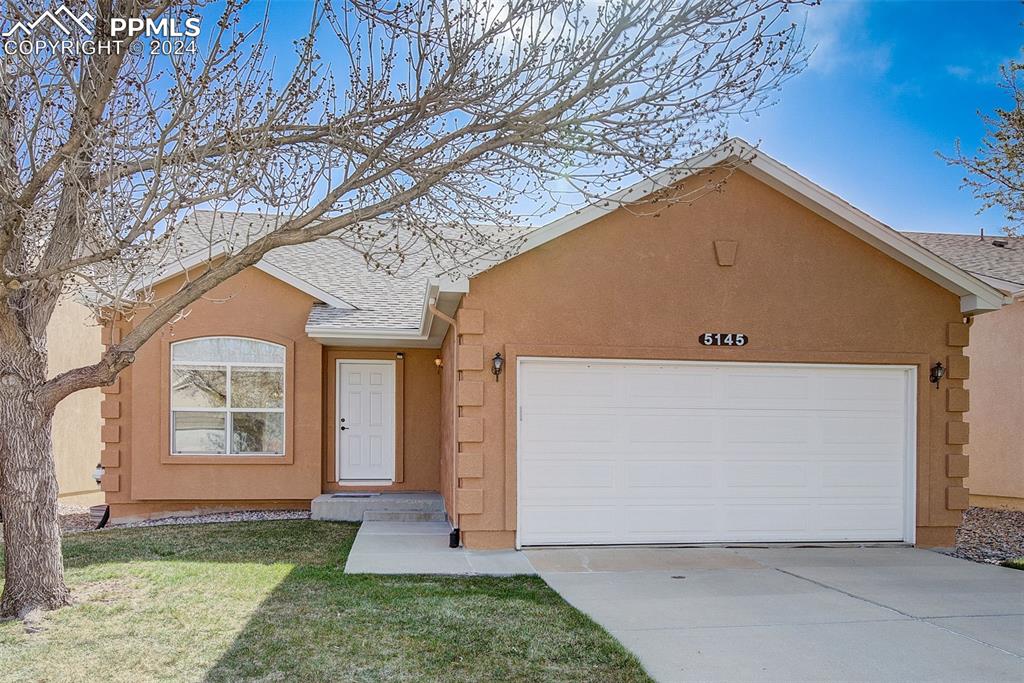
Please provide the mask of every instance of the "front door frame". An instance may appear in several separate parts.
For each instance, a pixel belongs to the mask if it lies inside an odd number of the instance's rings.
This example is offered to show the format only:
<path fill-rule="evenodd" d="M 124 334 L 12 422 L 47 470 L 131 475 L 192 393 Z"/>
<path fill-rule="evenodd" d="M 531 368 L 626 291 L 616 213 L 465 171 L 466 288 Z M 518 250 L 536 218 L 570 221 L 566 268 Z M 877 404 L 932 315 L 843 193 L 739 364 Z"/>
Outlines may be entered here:
<path fill-rule="evenodd" d="M 359 358 L 341 357 L 334 360 L 334 411 L 331 429 L 334 435 L 334 465 L 335 481 L 338 486 L 388 486 L 398 481 L 400 447 L 401 391 L 400 373 L 402 369 L 400 362 L 401 358 Z M 394 433 L 391 440 L 393 452 L 390 461 L 389 476 L 377 479 L 345 479 L 343 475 L 342 454 L 342 443 L 340 427 L 342 369 L 344 364 L 355 365 L 390 365 L 392 370 L 391 375 L 391 390 L 396 402 L 391 408 L 391 419 L 393 423 Z"/>

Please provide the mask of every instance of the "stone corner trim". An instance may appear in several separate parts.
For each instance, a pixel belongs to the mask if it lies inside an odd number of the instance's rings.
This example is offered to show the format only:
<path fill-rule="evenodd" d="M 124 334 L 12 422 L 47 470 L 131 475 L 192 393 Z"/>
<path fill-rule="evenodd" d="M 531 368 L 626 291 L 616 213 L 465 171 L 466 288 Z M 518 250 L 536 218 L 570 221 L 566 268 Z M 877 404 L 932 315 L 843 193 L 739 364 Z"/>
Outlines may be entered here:
<path fill-rule="evenodd" d="M 459 380 L 457 390 L 457 401 L 459 406 L 482 406 L 484 403 L 484 386 L 482 381 Z"/>
<path fill-rule="evenodd" d="M 967 389 L 951 387 L 947 391 L 947 412 L 957 412 L 962 413 L 970 410 L 969 392 Z"/>
<path fill-rule="evenodd" d="M 106 473 L 102 476 L 100 487 L 102 491 L 107 492 L 115 493 L 120 491 L 120 474 Z"/>
<path fill-rule="evenodd" d="M 456 502 L 457 514 L 480 514 L 484 511 L 483 501 L 484 491 L 481 489 L 471 489 L 459 488 L 456 494 Z"/>
<path fill-rule="evenodd" d="M 946 377 L 950 379 L 958 379 L 962 380 L 969 379 L 970 373 L 970 357 L 961 355 L 950 355 L 947 360 L 947 370 Z"/>
<path fill-rule="evenodd" d="M 461 443 L 478 443 L 484 440 L 483 436 L 484 432 L 483 422 L 483 418 L 475 417 L 460 417 L 458 420 L 458 429 L 457 440 Z"/>
<path fill-rule="evenodd" d="M 947 444 L 954 445 L 963 445 L 969 443 L 969 424 L 961 421 L 954 421 L 947 423 Z"/>
<path fill-rule="evenodd" d="M 483 345 L 459 345 L 458 352 L 458 360 L 457 369 L 469 371 L 474 370 L 483 370 L 484 365 L 483 360 Z"/>
<path fill-rule="evenodd" d="M 951 454 L 947 454 L 946 471 L 947 477 L 954 478 L 963 478 L 969 476 L 969 456 L 962 454 Z"/>
<path fill-rule="evenodd" d="M 484 330 L 484 311 L 481 309 L 470 309 L 460 308 L 456 317 L 459 334 L 483 334 Z"/>
<path fill-rule="evenodd" d="M 963 323 L 949 323 L 947 327 L 947 344 L 952 347 L 966 347 L 969 343 L 969 328 L 967 324 Z"/>
<path fill-rule="evenodd" d="M 969 506 L 969 489 L 961 486 L 951 486 L 946 488 L 946 507 L 950 510 L 966 510 Z"/>
<path fill-rule="evenodd" d="M 457 457 L 457 476 L 460 478 L 483 478 L 484 474 L 484 460 L 483 453 L 459 453 Z"/>

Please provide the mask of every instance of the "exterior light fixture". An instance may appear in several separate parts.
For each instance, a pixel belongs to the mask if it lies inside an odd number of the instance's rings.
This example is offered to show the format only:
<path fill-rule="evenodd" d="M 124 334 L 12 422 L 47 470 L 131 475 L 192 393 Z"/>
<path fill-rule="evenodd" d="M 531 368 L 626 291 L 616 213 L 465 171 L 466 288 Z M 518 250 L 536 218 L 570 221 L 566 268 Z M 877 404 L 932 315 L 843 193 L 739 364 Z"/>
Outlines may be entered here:
<path fill-rule="evenodd" d="M 92 476 L 97 485 L 101 485 L 101 482 L 105 472 L 105 469 L 102 464 L 97 464 L 95 468 Z"/>
<path fill-rule="evenodd" d="M 939 388 L 939 384 L 945 373 L 945 369 L 941 362 L 937 362 L 931 369 L 929 380 L 935 384 L 937 389 Z"/>
<path fill-rule="evenodd" d="M 495 381 L 497 382 L 502 371 L 504 363 L 504 359 L 499 351 L 492 359 L 492 372 L 495 377 Z"/>

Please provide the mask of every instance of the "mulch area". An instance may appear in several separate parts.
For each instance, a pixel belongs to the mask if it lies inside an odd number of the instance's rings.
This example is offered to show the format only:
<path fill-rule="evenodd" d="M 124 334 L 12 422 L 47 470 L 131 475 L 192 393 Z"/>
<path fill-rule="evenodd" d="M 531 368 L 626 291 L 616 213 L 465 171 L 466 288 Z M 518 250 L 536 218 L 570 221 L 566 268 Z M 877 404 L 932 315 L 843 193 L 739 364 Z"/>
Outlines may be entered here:
<path fill-rule="evenodd" d="M 1012 559 L 1024 557 L 1024 511 L 1002 510 L 972 507 L 965 512 L 963 523 L 957 533 L 954 556 L 980 562 L 997 563 Z"/>

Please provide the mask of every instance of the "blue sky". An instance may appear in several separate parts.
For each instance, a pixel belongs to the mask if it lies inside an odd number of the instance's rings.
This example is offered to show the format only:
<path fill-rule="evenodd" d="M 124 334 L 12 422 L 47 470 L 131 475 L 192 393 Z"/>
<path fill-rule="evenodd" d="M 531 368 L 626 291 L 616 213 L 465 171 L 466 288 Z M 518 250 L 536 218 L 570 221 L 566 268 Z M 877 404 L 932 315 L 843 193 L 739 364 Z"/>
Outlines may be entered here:
<path fill-rule="evenodd" d="M 1019 2 L 862 2 L 825 0 L 822 6 L 808 10 L 806 42 L 817 47 L 806 71 L 784 85 L 778 104 L 755 119 L 735 125 L 734 132 L 753 141 L 761 140 L 761 149 L 891 226 L 901 230 L 975 233 L 982 227 L 994 234 L 1002 225 L 998 210 L 975 215 L 979 205 L 968 192 L 959 188 L 962 173 L 935 156 L 936 151 L 951 153 L 958 137 L 967 151 L 976 149 L 984 131 L 976 111 L 990 111 L 1011 101 L 997 86 L 999 64 L 1021 54 L 1024 8 Z"/>
<path fill-rule="evenodd" d="M 735 121 L 732 132 L 760 145 L 764 151 L 896 229 L 976 233 L 980 227 L 993 234 L 1001 228 L 1002 214 L 994 209 L 976 216 L 979 205 L 967 191 L 959 189 L 962 173 L 936 156 L 937 151 L 951 153 L 958 137 L 967 151 L 976 149 L 984 131 L 977 113 L 1010 103 L 998 86 L 998 66 L 1019 55 L 1024 38 L 1024 5 L 1015 0 L 959 2 L 884 0 L 824 0 L 823 5 L 806 9 L 806 44 L 816 46 L 805 71 L 786 83 L 775 105 L 749 121 Z M 309 5 L 302 0 L 271 0 L 271 49 L 279 58 L 291 54 L 291 42 L 307 24 Z"/>

